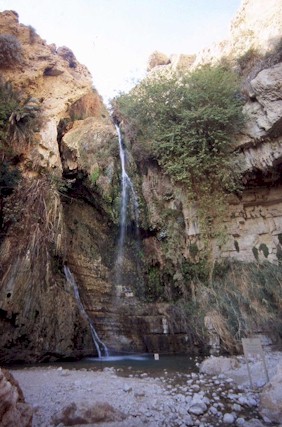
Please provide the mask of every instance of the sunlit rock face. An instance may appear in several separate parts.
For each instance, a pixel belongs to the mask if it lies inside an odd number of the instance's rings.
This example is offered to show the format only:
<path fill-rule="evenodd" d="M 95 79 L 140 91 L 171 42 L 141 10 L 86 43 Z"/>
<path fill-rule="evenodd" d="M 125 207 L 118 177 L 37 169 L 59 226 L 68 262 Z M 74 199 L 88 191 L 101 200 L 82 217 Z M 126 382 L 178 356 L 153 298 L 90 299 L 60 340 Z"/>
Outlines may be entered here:
<path fill-rule="evenodd" d="M 257 140 L 261 138 L 270 137 L 273 139 L 281 135 L 282 127 L 282 90 L 281 86 L 282 72 L 282 63 L 280 62 L 272 67 L 263 69 L 250 82 L 248 93 L 249 99 L 245 107 L 245 112 L 248 119 L 244 130 L 245 138 L 242 142 L 245 143 L 249 140 Z"/>
<path fill-rule="evenodd" d="M 98 93 L 93 89 L 89 72 L 78 63 L 70 49 L 46 45 L 33 30 L 18 23 L 18 16 L 13 12 L 0 13 L 0 31 L 16 35 L 22 43 L 25 61 L 12 69 L 3 69 L 3 75 L 28 95 L 39 98 L 45 119 L 39 133 L 39 142 L 30 152 L 26 153 L 21 166 L 26 178 L 38 180 L 36 186 L 29 182 L 30 188 L 40 190 L 43 177 L 55 174 L 58 179 L 57 186 L 42 183 L 45 193 L 39 190 L 28 216 L 30 228 L 25 229 L 26 207 L 22 203 L 20 212 L 15 198 L 12 205 L 5 201 L 6 208 L 11 208 L 11 212 L 6 213 L 5 232 L 0 241 L 1 288 L 0 293 L 0 362 L 21 361 L 40 361 L 96 354 L 88 323 L 81 314 L 73 292 L 64 274 L 64 264 L 68 265 L 77 282 L 81 299 L 101 338 L 110 349 L 121 351 L 177 352 L 195 350 L 199 344 L 193 335 L 193 327 L 189 326 L 190 335 L 184 332 L 185 323 L 168 302 L 152 302 L 158 299 L 142 295 L 138 299 L 134 294 L 138 280 L 131 239 L 125 249 L 125 285 L 121 286 L 115 282 L 114 270 L 119 232 L 120 186 L 120 164 L 116 131 Z M 224 222 L 227 232 L 227 241 L 220 246 L 215 239 L 212 243 L 214 259 L 230 258 L 245 261 L 270 261 L 276 263 L 282 258 L 281 141 L 281 61 L 269 61 L 245 74 L 245 110 L 248 118 L 245 127 L 236 140 L 240 167 L 243 173 L 245 189 L 241 195 L 229 197 L 229 210 L 225 212 Z M 184 186 L 173 184 L 154 160 L 136 165 L 130 153 L 131 145 L 127 140 L 129 172 L 139 197 L 140 207 L 140 231 L 145 265 L 143 281 L 152 286 L 167 286 L 166 301 L 178 297 L 169 293 L 171 282 L 177 290 L 185 287 L 184 270 L 190 262 L 196 262 L 203 247 L 196 206 L 191 201 Z M 276 37 L 281 17 L 279 2 L 270 1 L 265 12 L 258 15 L 254 5 L 263 8 L 263 1 L 245 2 L 232 26 L 234 40 L 220 46 L 216 58 L 223 57 L 227 51 L 240 55 L 253 47 L 263 54 L 270 49 L 271 44 L 263 42 Z M 160 70 L 189 69 L 195 57 L 178 55 L 171 57 L 157 57 L 151 72 Z M 38 159 L 42 174 L 25 168 L 26 160 Z M 254 32 L 243 45 L 244 33 L 248 34 L 248 28 Z M 42 198 L 43 211 L 38 210 L 36 201 Z M 47 229 L 51 234 L 50 241 L 43 238 Z M 213 57 L 211 52 L 205 54 L 206 61 Z M 269 19 L 273 19 L 273 26 L 269 26 Z"/>
<path fill-rule="evenodd" d="M 18 15 L 12 11 L 6 11 L 0 14 L 0 34 L 10 34 L 16 36 L 22 47 L 22 51 L 23 61 L 17 65 L 10 68 L 1 69 L 1 74 L 4 79 L 13 83 L 14 88 L 21 90 L 27 96 L 39 98 L 44 116 L 43 125 L 40 131 L 40 143 L 37 150 L 41 165 L 45 167 L 60 168 L 60 158 L 57 143 L 57 126 L 60 118 L 65 116 L 70 106 L 81 97 L 92 90 L 92 81 L 91 76 L 87 68 L 77 62 L 73 53 L 68 48 L 58 48 L 54 45 L 49 45 L 37 35 L 34 29 L 19 23 Z M 33 152 L 32 157 L 36 156 Z"/>
<path fill-rule="evenodd" d="M 22 63 L 1 69 L 1 75 L 26 97 L 38 98 L 43 116 L 41 127 L 37 135 L 36 143 L 19 153 L 19 167 L 22 172 L 21 190 L 14 193 L 11 200 L 3 199 L 0 204 L 2 219 L 0 250 L 1 279 L 0 302 L 0 322 L 1 340 L 0 363 L 16 361 L 30 362 L 34 361 L 53 360 L 66 357 L 80 357 L 86 354 L 95 354 L 89 326 L 80 312 L 73 291 L 64 274 L 63 266 L 66 261 L 64 212 L 59 193 L 65 189 L 61 173 L 65 171 L 62 150 L 58 143 L 66 129 L 61 123 L 67 123 L 70 129 L 78 119 L 81 124 L 84 119 L 90 116 L 96 121 L 103 120 L 111 136 L 114 131 L 100 97 L 92 87 L 91 77 L 86 67 L 78 63 L 70 49 L 64 47 L 57 49 L 55 45 L 48 45 L 38 36 L 33 28 L 19 24 L 18 14 L 11 11 L 0 13 L 0 33 L 16 36 L 22 47 Z M 104 131 L 101 123 L 96 129 L 96 133 Z M 68 151 L 75 155 L 75 150 L 71 146 Z M 80 161 L 80 169 L 87 166 Z M 29 197 L 34 199 L 29 205 Z"/>
<path fill-rule="evenodd" d="M 241 6 L 235 16 L 231 23 L 230 31 L 230 35 L 228 39 L 204 49 L 197 55 L 196 60 L 192 67 L 205 63 L 217 63 L 221 58 L 234 59 L 240 57 L 248 51 L 252 49 L 263 55 L 275 48 L 281 39 L 282 15 L 282 7 L 281 2 L 274 0 L 270 0 L 267 4 L 262 0 L 243 0 Z"/>
<path fill-rule="evenodd" d="M 185 65 L 184 70 L 193 70 L 199 66 L 207 64 L 229 63 L 241 76 L 243 94 L 245 103 L 244 108 L 246 119 L 245 126 L 235 140 L 238 167 L 243 175 L 244 190 L 240 196 L 229 197 L 229 210 L 225 212 L 224 224 L 228 237 L 227 242 L 220 246 L 216 240 L 212 242 L 214 259 L 230 258 L 243 261 L 256 261 L 255 255 L 261 261 L 267 259 L 276 264 L 280 258 L 281 246 L 280 240 L 282 208 L 281 201 L 282 136 L 282 96 L 281 89 L 282 51 L 281 47 L 282 33 L 282 3 L 272 0 L 266 5 L 263 0 L 244 0 L 232 22 L 228 39 L 205 49 L 197 54 L 193 62 Z M 197 206 L 192 204 L 183 187 L 172 184 L 159 168 L 151 166 L 144 169 L 146 173 L 143 178 L 142 190 L 147 203 L 150 224 L 158 230 L 158 237 L 154 240 L 150 238 L 152 252 L 155 247 L 155 257 L 162 266 L 165 262 L 164 246 L 169 246 L 172 260 L 175 265 L 180 257 L 189 258 L 189 247 L 196 243 L 201 250 L 201 228 L 198 220 Z M 149 75 L 156 73 L 169 73 L 177 61 L 173 60 L 170 64 L 157 66 L 151 70 Z M 167 219 L 163 218 L 166 211 Z M 262 251 L 266 246 L 268 250 Z"/>
<path fill-rule="evenodd" d="M 15 35 L 21 43 L 23 51 L 23 63 L 3 69 L 3 78 L 11 81 L 16 89 L 22 90 L 25 95 L 38 98 L 44 118 L 36 145 L 22 153 L 20 166 L 23 173 L 21 187 L 0 204 L 4 217 L 0 245 L 1 284 L 0 295 L 0 363 L 43 361 L 96 355 L 89 325 L 79 308 L 74 292 L 64 273 L 64 265 L 68 266 L 75 277 L 82 301 L 100 336 L 110 348 L 123 351 L 158 351 L 161 346 L 167 350 L 169 340 L 173 342 L 174 350 L 178 348 L 177 339 L 163 335 L 162 320 L 165 314 L 163 309 L 154 305 L 142 304 L 134 297 L 131 288 L 118 290 L 113 277 L 119 228 L 120 164 L 116 130 L 99 95 L 92 87 L 91 78 L 86 68 L 77 62 L 73 53 L 66 47 L 49 46 L 30 28 L 19 24 L 17 13 L 9 11 L 0 14 L 0 32 Z M 136 276 L 130 247 L 125 250 L 127 281 L 134 289 Z"/>

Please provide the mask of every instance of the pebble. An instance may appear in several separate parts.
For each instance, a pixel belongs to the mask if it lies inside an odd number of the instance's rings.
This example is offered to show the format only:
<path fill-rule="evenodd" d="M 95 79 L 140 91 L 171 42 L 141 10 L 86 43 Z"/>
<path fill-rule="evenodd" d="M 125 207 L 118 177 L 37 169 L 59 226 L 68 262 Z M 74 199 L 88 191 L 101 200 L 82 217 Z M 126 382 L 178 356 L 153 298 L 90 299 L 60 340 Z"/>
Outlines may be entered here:
<path fill-rule="evenodd" d="M 223 417 L 223 422 L 227 424 L 233 424 L 235 420 L 235 418 L 233 414 L 229 413 L 225 413 Z"/>
<path fill-rule="evenodd" d="M 118 371 L 111 368 L 104 368 L 103 379 L 111 383 L 112 396 L 107 401 L 126 413 L 129 425 L 135 426 L 137 421 L 141 422 L 148 427 L 183 427 L 187 426 L 208 427 L 217 427 L 226 425 L 241 427 L 250 427 L 249 419 L 257 415 L 258 398 L 259 394 L 245 386 L 237 386 L 231 378 L 227 378 L 222 374 L 212 377 L 205 374 L 176 375 L 172 378 L 167 372 L 156 381 L 148 377 L 148 373 L 130 374 L 130 379 L 114 375 Z M 87 389 L 92 392 L 96 387 L 98 396 L 100 389 L 96 382 L 92 377 L 93 372 L 89 371 L 86 375 L 74 376 L 72 371 L 61 367 L 47 371 L 54 374 L 54 378 L 58 381 L 67 385 L 65 395 L 75 401 L 75 394 L 79 395 Z M 54 406 L 58 401 L 59 391 L 48 393 L 44 390 L 44 400 Z M 36 418 L 44 409 L 44 405 L 38 407 L 34 405 Z M 60 397 L 59 407 L 65 405 L 66 397 Z M 60 375 L 72 376 L 64 381 L 60 380 Z M 37 394 L 32 390 L 34 396 L 32 400 L 29 394 L 29 400 L 36 402 Z M 104 382 L 101 382 L 101 390 L 105 392 Z M 118 393 L 122 389 L 126 394 Z M 57 399 L 53 405 L 53 397 Z"/>

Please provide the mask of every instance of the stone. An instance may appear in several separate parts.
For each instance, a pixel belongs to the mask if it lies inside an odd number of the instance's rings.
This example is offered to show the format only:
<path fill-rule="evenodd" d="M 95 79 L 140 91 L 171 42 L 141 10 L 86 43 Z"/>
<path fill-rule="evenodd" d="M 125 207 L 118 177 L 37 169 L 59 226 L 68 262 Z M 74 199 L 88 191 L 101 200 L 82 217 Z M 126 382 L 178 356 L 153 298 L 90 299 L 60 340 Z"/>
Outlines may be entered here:
<path fill-rule="evenodd" d="M 237 412 L 240 412 L 242 408 L 240 405 L 235 403 L 235 404 L 232 405 L 232 409 Z"/>
<path fill-rule="evenodd" d="M 128 393 L 132 391 L 132 387 L 130 385 L 126 384 L 125 384 L 123 388 L 123 391 Z"/>
<path fill-rule="evenodd" d="M 18 383 L 14 378 L 13 375 L 6 370 L 0 368 L 0 420 L 1 427 L 32 427 L 33 409 L 26 403 L 21 389 Z"/>
<path fill-rule="evenodd" d="M 89 403 L 83 403 L 77 404 L 72 402 L 53 415 L 52 420 L 53 424 L 57 426 L 61 423 L 64 425 L 69 426 L 77 424 L 103 423 L 112 422 L 116 422 L 124 420 L 127 417 L 122 412 L 116 409 L 107 402 L 98 402 L 93 404 Z"/>
<path fill-rule="evenodd" d="M 196 415 L 201 415 L 205 413 L 206 412 L 208 408 L 201 394 L 194 394 L 188 408 L 188 412 L 193 414 Z"/>
<path fill-rule="evenodd" d="M 264 387 L 261 393 L 260 398 L 259 411 L 262 417 L 266 418 L 272 422 L 277 423 L 281 422 L 282 418 L 282 364 L 281 361 L 277 369 L 276 375 L 272 377 L 270 382 Z"/>
<path fill-rule="evenodd" d="M 197 56 L 193 66 L 194 67 L 204 63 L 215 64 L 223 58 L 231 59 L 240 57 L 252 49 L 263 55 L 271 50 L 281 37 L 282 15 L 281 3 L 274 0 L 269 0 L 268 5 L 267 12 L 265 12 L 265 4 L 264 0 L 243 0 L 239 9 L 231 23 L 230 36 L 228 39 L 212 45 L 202 50 Z"/>
<path fill-rule="evenodd" d="M 20 67 L 15 67 L 12 69 L 1 70 L 2 77 L 6 80 L 13 82 L 14 87 L 20 88 L 23 93 L 31 94 L 35 98 L 42 100 L 41 107 L 44 112 L 44 120 L 48 128 L 48 121 L 55 119 L 57 125 L 61 117 L 66 117 L 68 107 L 73 103 L 86 94 L 92 91 L 92 79 L 90 74 L 86 67 L 77 62 L 75 67 L 71 67 L 69 62 L 65 59 L 71 56 L 70 49 L 64 47 L 60 48 L 56 51 L 52 45 L 48 45 L 37 35 L 32 43 L 30 39 L 30 28 L 19 23 L 19 19 L 17 15 L 13 14 L 9 10 L 0 14 L 0 33 L 16 34 L 22 46 L 24 59 L 25 59 L 24 70 Z M 42 166 L 60 168 L 60 159 L 58 151 L 50 149 L 50 140 L 46 146 L 45 133 L 41 134 L 40 130 L 40 144 L 41 148 L 45 147 L 45 153 L 43 148 L 40 154 L 45 154 L 43 158 L 40 156 L 38 160 Z M 55 150 L 57 143 L 57 135 L 52 134 L 52 145 Z"/>
<path fill-rule="evenodd" d="M 149 58 L 148 63 L 147 71 L 151 71 L 153 68 L 158 67 L 169 64 L 170 62 L 170 60 L 168 56 L 163 53 L 156 51 L 152 53 Z"/>
<path fill-rule="evenodd" d="M 225 413 L 223 417 L 223 422 L 227 424 L 233 424 L 235 420 L 235 418 L 233 414 L 229 413 Z"/>
<path fill-rule="evenodd" d="M 245 422 L 246 423 L 242 425 L 245 427 L 265 427 L 265 424 L 263 423 L 258 419 L 253 418 L 253 419 L 250 420 Z"/>
<path fill-rule="evenodd" d="M 217 375 L 238 367 L 239 365 L 238 361 L 234 358 L 229 358 L 221 356 L 219 357 L 210 357 L 206 359 L 201 363 L 200 368 L 200 372 L 203 373 L 211 375 Z"/>

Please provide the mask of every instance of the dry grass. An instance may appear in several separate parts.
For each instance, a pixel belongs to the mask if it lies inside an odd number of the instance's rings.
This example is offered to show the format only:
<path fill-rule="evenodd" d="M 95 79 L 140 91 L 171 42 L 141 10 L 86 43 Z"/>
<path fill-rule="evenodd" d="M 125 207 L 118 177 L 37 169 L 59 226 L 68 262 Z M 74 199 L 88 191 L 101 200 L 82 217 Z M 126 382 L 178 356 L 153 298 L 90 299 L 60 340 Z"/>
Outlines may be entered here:
<path fill-rule="evenodd" d="M 31 270 L 36 269 L 45 269 L 51 254 L 55 256 L 64 254 L 64 228 L 62 208 L 60 201 L 59 194 L 51 180 L 48 176 L 44 176 L 37 179 L 23 179 L 21 183 L 7 201 L 4 211 L 4 218 L 5 222 L 8 227 L 8 236 L 13 245 L 9 252 L 13 254 L 14 261 L 20 258 L 24 258 L 28 261 Z M 9 263 L 14 262 L 10 258 Z"/>
<path fill-rule="evenodd" d="M 282 266 L 266 262 L 262 264 L 250 264 L 234 262 L 229 264 L 215 265 L 213 277 L 204 283 L 199 280 L 193 282 L 193 288 L 190 295 L 183 296 L 171 309 L 170 316 L 174 333 L 180 330 L 186 331 L 188 336 L 192 337 L 192 341 L 197 341 L 207 345 L 210 334 L 219 336 L 221 348 L 231 353 L 235 353 L 241 350 L 241 339 L 259 332 L 268 333 L 277 343 L 282 336 Z"/>
<path fill-rule="evenodd" d="M 210 318 L 210 322 L 219 336 L 223 346 L 226 350 L 231 351 L 237 350 L 242 337 L 248 336 L 260 331 L 270 332 L 278 338 L 281 333 L 281 321 L 282 297 L 282 267 L 268 263 L 260 264 L 255 264 L 233 263 L 226 267 L 226 271 L 220 273 L 216 272 L 211 283 L 208 287 L 201 284 L 197 287 L 196 294 L 196 299 L 198 304 L 201 308 Z"/>

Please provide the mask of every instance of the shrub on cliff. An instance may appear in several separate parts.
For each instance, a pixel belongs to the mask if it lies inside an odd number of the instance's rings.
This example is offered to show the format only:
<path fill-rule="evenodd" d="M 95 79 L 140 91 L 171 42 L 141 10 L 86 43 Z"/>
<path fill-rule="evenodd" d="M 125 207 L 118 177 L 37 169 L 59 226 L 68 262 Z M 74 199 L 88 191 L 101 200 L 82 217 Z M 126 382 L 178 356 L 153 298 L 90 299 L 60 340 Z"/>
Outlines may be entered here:
<path fill-rule="evenodd" d="M 0 35 L 0 68 L 4 68 L 11 67 L 21 62 L 22 60 L 22 49 L 21 45 L 19 41 L 14 35 L 8 34 L 4 34 Z"/>
<path fill-rule="evenodd" d="M 40 102 L 35 98 L 30 98 L 24 99 L 19 92 L 14 90 L 12 84 L 0 79 L 0 152 L 7 155 L 22 150 L 25 145 L 33 141 L 34 137 L 34 133 L 38 130 L 41 124 L 40 110 Z"/>
<path fill-rule="evenodd" d="M 221 202 L 227 191 L 232 191 L 238 187 L 238 175 L 233 165 L 234 160 L 231 155 L 233 148 L 233 141 L 232 136 L 239 130 L 243 123 L 242 102 L 239 91 L 239 83 L 236 75 L 231 71 L 221 66 L 214 67 L 206 66 L 191 73 L 155 76 L 144 80 L 133 90 L 128 94 L 123 94 L 114 100 L 113 104 L 118 116 L 126 122 L 138 144 L 143 140 L 151 142 L 151 148 L 158 162 L 170 176 L 173 180 L 185 184 L 189 192 L 191 198 L 197 201 L 200 211 L 205 212 L 204 223 L 208 223 L 208 216 L 212 217 L 218 214 L 218 209 L 223 206 Z"/>
<path fill-rule="evenodd" d="M 19 103 L 19 98 L 18 94 L 14 91 L 12 85 L 8 82 L 3 81 L 5 80 L 0 79 L 0 150 L 6 142 L 8 136 L 9 120 L 12 113 L 17 107 Z"/>

